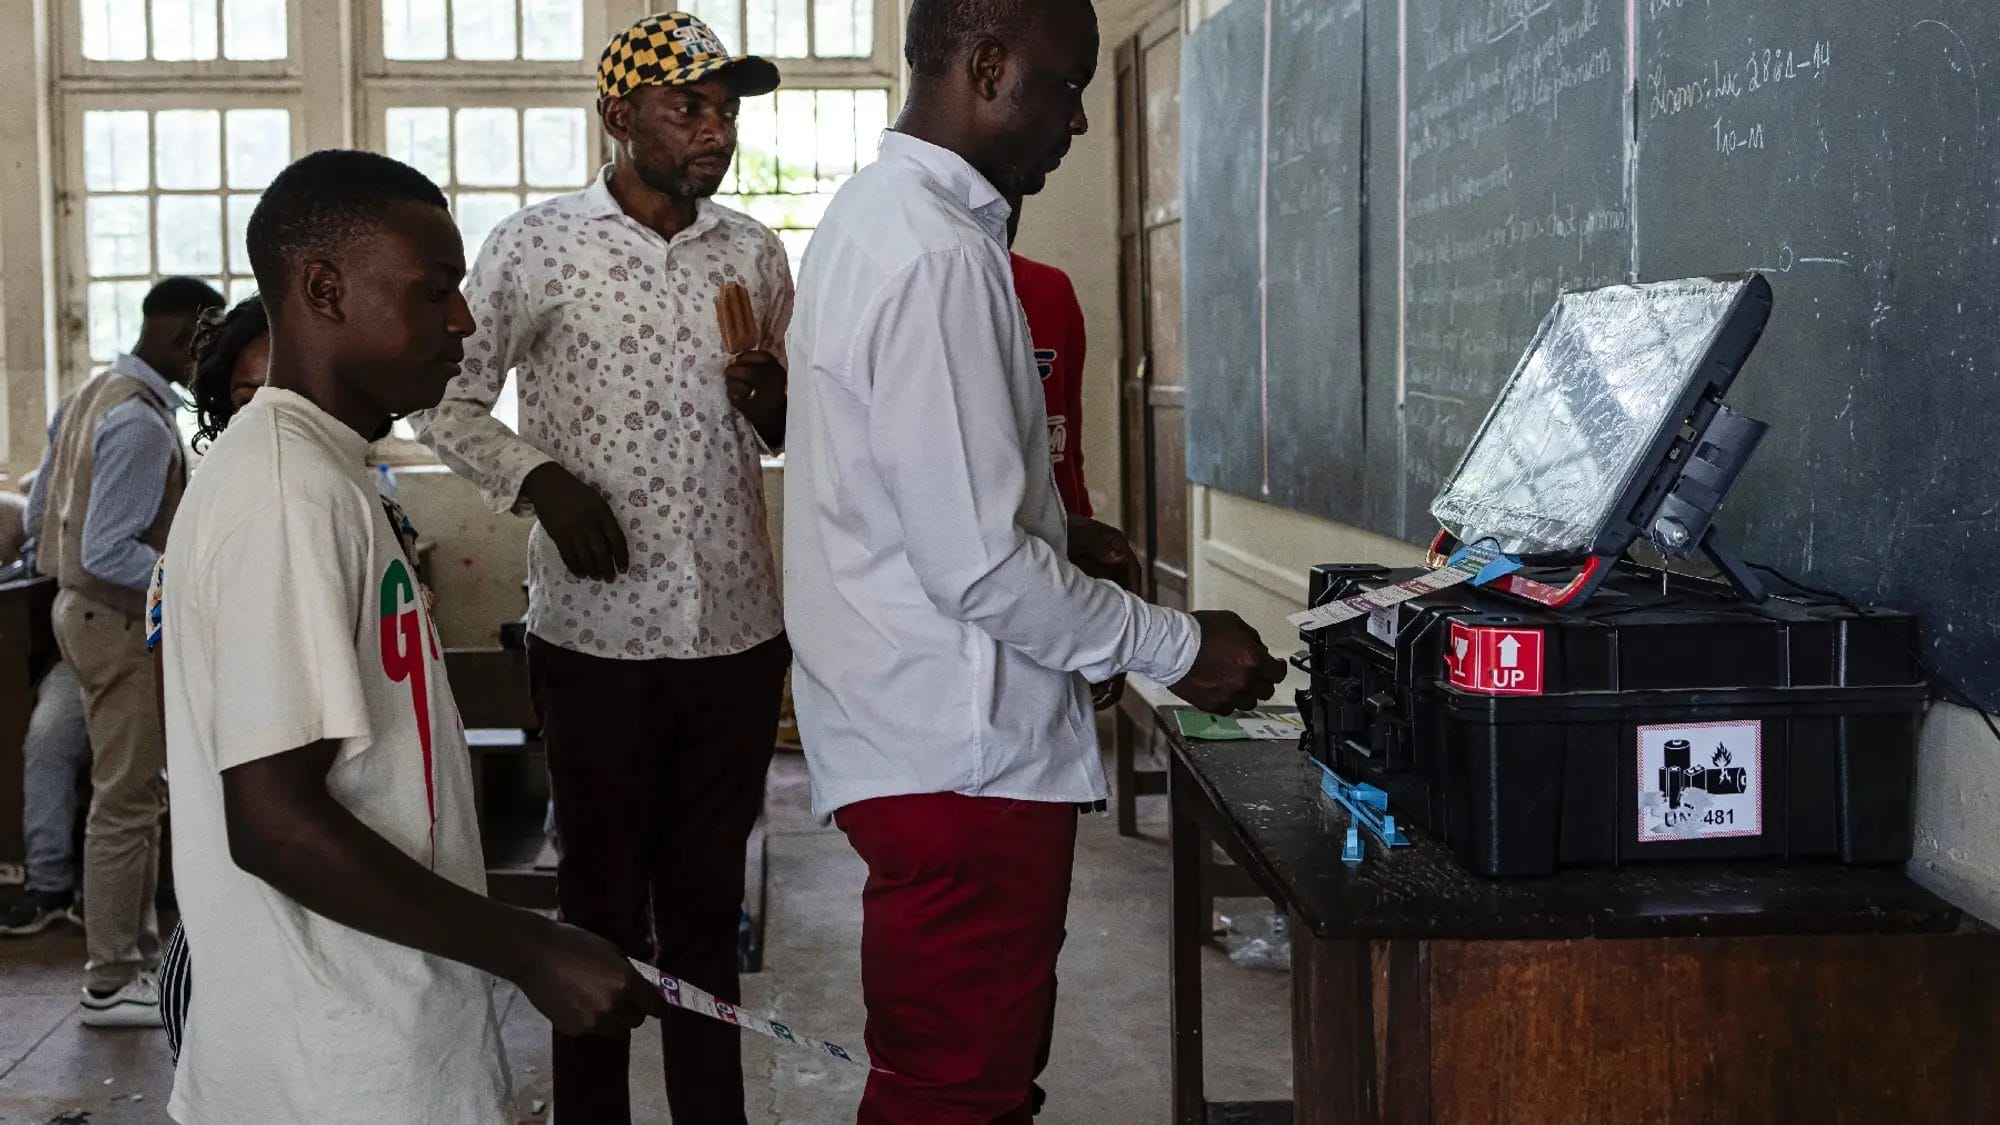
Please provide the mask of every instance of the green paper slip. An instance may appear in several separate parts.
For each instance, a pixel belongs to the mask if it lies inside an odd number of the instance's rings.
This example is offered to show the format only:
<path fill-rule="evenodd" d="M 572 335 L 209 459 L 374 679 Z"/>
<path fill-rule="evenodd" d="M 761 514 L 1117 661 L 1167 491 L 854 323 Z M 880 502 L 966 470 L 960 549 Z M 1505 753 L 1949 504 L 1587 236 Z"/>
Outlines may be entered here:
<path fill-rule="evenodd" d="M 1258 710 L 1235 716 L 1220 716 L 1193 710 L 1176 711 L 1176 720 L 1181 736 L 1191 739 L 1206 741 L 1250 740 L 1289 740 L 1298 738 L 1306 730 L 1296 711 Z"/>

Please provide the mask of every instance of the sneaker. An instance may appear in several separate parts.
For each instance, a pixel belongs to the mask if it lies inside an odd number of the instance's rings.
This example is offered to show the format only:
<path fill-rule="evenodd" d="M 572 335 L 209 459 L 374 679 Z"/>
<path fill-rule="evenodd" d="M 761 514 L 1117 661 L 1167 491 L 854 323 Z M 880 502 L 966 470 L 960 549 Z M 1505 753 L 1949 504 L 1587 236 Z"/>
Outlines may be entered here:
<path fill-rule="evenodd" d="M 80 915 L 73 895 L 67 893 L 27 891 L 15 900 L 0 916 L 0 936 L 20 937 L 38 934 L 59 922 L 68 921 L 81 925 Z"/>
<path fill-rule="evenodd" d="M 110 995 L 100 996 L 87 989 L 83 993 L 81 1022 L 86 1026 L 96 1028 L 159 1028 L 164 1026 L 161 1012 L 160 993 L 157 980 L 152 973 L 143 973 Z"/>

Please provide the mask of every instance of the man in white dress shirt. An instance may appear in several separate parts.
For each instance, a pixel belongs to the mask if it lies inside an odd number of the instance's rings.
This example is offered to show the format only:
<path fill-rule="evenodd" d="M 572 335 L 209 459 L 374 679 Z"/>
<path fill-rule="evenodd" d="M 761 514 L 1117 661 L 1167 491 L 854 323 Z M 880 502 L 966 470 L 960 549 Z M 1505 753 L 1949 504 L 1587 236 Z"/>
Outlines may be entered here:
<path fill-rule="evenodd" d="M 1050 467 L 1045 406 L 1006 249 L 1007 194 L 1035 194 L 1086 124 L 1080 99 L 1095 70 L 1099 40 L 1089 0 L 914 0 L 908 22 L 909 101 L 876 162 L 837 194 L 804 257 L 789 350 L 793 369 L 786 494 L 786 618 L 795 649 L 794 693 L 818 814 L 833 817 L 868 865 L 862 955 L 872 1073 L 859 1118 L 870 1123 L 1023 1122 L 1033 1113 L 1033 1079 L 1046 1059 L 1079 809 L 1106 794 L 1088 686 L 1130 671 L 1167 684 L 1197 707 L 1226 712 L 1269 698 L 1285 669 L 1235 614 L 1171 612 L 1077 568 L 1115 574 L 1130 556 L 1122 537 L 1100 523 L 1066 520 Z"/>

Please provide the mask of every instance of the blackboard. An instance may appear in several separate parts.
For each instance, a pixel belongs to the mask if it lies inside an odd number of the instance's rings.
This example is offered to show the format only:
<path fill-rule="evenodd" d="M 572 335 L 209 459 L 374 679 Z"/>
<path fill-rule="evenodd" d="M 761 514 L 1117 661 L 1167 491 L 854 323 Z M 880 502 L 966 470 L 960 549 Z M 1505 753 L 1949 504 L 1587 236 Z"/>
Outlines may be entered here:
<path fill-rule="evenodd" d="M 1405 129 L 1402 412 L 1399 535 L 1420 535 L 1436 529 L 1428 506 L 1459 460 L 1535 328 L 1562 291 L 1626 280 L 1630 259 L 1625 202 L 1625 9 L 1591 0 L 1561 0 L 1536 6 L 1456 0 L 1408 0 Z"/>
<path fill-rule="evenodd" d="M 1308 0 L 1235 0 L 1191 34 L 1184 82 L 1185 134 L 1209 144 L 1184 148 L 1191 479 L 1419 543 L 1436 529 L 1427 507 L 1558 292 L 1594 284 L 1760 269 L 1777 293 L 1771 326 L 1729 400 L 1773 429 L 1718 521 L 1751 557 L 1856 598 L 1918 610 L 1936 660 L 1985 704 L 2000 703 L 2000 554 L 1982 540 L 2000 516 L 2000 458 L 1990 457 L 1993 371 L 2000 360 L 2000 4 L 1979 0 L 1377 0 Z M 1244 144 L 1291 136 L 1278 122 L 1303 116 L 1339 123 L 1354 160 L 1317 156 L 1339 179 L 1319 196 L 1330 231 L 1299 237 L 1271 225 L 1262 248 L 1239 237 L 1200 240 L 1203 215 L 1239 231 L 1246 208 L 1279 200 L 1273 151 L 1244 153 Z M 1253 392 L 1269 402 L 1267 425 L 1246 424 Z M 1242 180 L 1245 164 L 1268 175 L 1264 192 Z M 1244 75 L 1270 75 L 1245 106 Z M 1261 344 L 1255 367 L 1240 362 L 1245 343 Z M 1267 299 L 1242 308 L 1263 281 Z"/>
<path fill-rule="evenodd" d="M 1237 3 L 1222 11 L 1183 46 L 1183 198 L 1201 205 L 1183 208 L 1184 330 L 1188 392 L 1187 453 L 1191 478 L 1252 495 L 1262 493 L 1265 461 L 1263 420 L 1260 408 L 1263 328 L 1260 299 L 1261 258 L 1255 232 L 1262 184 L 1264 11 L 1260 5 Z"/>
<path fill-rule="evenodd" d="M 1362 230 L 1363 362 L 1366 398 L 1364 477 L 1358 493 L 1340 498 L 1326 506 L 1301 509 L 1373 529 L 1397 529 L 1402 522 L 1401 365 L 1403 213 L 1401 174 L 1383 174 L 1400 169 L 1403 145 L 1401 0 L 1365 0 L 1364 19 Z"/>
<path fill-rule="evenodd" d="M 1724 510 L 1723 524 L 1741 539 L 1746 555 L 1857 598 L 1918 609 L 1934 656 L 1988 704 L 2000 701 L 2000 568 L 1994 533 L 2000 506 L 2000 466 L 1993 427 L 2000 333 L 2000 4 L 1783 0 L 1730 5 L 1646 0 L 1638 28 L 1637 262 L 1647 277 L 1748 268 L 1767 270 L 1776 298 L 1770 327 L 1729 399 L 1774 428 Z"/>
<path fill-rule="evenodd" d="M 1364 46 L 1362 0 L 1272 0 L 1265 207 L 1266 351 L 1264 401 L 1268 408 L 1265 445 L 1270 466 L 1311 464 L 1315 471 L 1268 476 L 1272 501 L 1306 510 L 1325 509 L 1356 493 L 1363 474 L 1366 394 L 1361 359 L 1361 135 Z"/>

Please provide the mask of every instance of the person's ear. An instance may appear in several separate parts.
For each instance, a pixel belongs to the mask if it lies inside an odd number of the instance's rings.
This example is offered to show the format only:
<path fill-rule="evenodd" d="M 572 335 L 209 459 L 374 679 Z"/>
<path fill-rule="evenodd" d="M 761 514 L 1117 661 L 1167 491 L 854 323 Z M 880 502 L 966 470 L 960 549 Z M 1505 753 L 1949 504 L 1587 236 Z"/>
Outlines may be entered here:
<path fill-rule="evenodd" d="M 299 289 L 304 305 L 315 314 L 336 322 L 343 322 L 344 280 L 338 267 L 329 261 L 317 259 L 305 262 L 301 269 Z"/>
<path fill-rule="evenodd" d="M 976 42 L 967 54 L 965 63 L 968 81 L 975 95 L 984 100 L 991 101 L 998 99 L 1010 61 L 1006 46 L 996 39 L 986 38 Z"/>
<path fill-rule="evenodd" d="M 600 116 L 606 135 L 614 141 L 622 143 L 630 138 L 630 125 L 633 109 L 632 103 L 623 97 L 612 95 L 601 99 L 599 108 Z"/>

